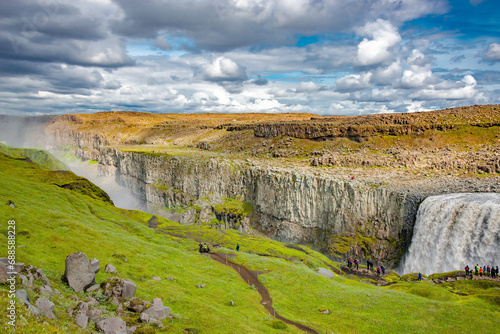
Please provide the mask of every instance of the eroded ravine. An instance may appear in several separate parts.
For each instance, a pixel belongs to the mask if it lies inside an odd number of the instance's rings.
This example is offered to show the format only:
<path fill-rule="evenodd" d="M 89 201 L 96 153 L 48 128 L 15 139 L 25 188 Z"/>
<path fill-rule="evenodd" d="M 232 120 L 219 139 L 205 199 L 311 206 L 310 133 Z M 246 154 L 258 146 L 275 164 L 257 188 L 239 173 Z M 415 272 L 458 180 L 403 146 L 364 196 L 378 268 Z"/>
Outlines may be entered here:
<path fill-rule="evenodd" d="M 320 333 L 311 328 L 304 325 L 285 318 L 279 315 L 273 307 L 272 305 L 273 301 L 264 285 L 258 280 L 258 276 L 259 272 L 253 272 L 241 265 L 228 261 L 224 254 L 215 252 L 216 253 L 210 253 L 210 257 L 215 260 L 222 264 L 227 265 L 231 267 L 239 273 L 239 274 L 248 285 L 252 285 L 256 288 L 262 299 L 260 303 L 268 310 L 268 312 L 276 318 L 286 323 L 294 326 L 305 332 L 310 333 L 318 334 Z"/>

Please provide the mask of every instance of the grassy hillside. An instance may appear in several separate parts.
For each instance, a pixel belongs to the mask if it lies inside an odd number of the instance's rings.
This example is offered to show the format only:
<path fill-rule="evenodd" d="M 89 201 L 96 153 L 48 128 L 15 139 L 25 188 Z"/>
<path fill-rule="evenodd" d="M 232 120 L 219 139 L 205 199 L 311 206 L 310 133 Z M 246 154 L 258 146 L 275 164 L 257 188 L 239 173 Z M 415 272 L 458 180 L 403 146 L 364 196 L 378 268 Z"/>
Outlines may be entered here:
<path fill-rule="evenodd" d="M 107 277 L 116 276 L 133 280 L 137 285 L 136 297 L 145 301 L 158 297 L 171 308 L 174 318 L 163 320 L 164 328 L 155 331 L 174 333 L 301 333 L 297 328 L 273 320 L 260 301 L 258 292 L 246 284 L 233 269 L 197 252 L 198 240 L 223 245 L 218 251 L 229 254 L 229 259 L 250 269 L 262 272 L 258 278 L 270 292 L 276 311 L 286 318 L 306 325 L 322 333 L 388 333 L 447 333 L 466 332 L 470 329 L 486 333 L 500 326 L 500 284 L 493 282 L 487 284 L 463 282 L 435 285 L 430 282 L 401 282 L 385 288 L 340 276 L 328 279 L 314 272 L 317 267 L 337 266 L 322 255 L 302 246 L 285 244 L 254 236 L 241 235 L 235 231 L 223 231 L 191 226 L 184 226 L 156 217 L 157 229 L 148 227 L 152 214 L 115 208 L 102 194 L 103 190 L 89 186 L 83 193 L 79 187 L 60 187 L 59 174 L 24 158 L 0 154 L 0 245 L 7 245 L 7 220 L 16 220 L 17 244 L 17 260 L 43 269 L 51 282 L 63 295 L 51 298 L 56 306 L 54 313 L 58 319 L 36 318 L 28 314 L 23 306 L 18 306 L 18 333 L 91 333 L 96 331 L 91 325 L 81 330 L 65 312 L 77 303 L 68 298 L 75 293 L 61 281 L 66 255 L 80 251 L 101 261 L 101 270 L 95 278 L 100 283 Z M 64 173 L 64 184 L 81 183 L 85 180 L 71 173 Z M 7 286 L 0 286 L 0 308 L 5 310 L 9 301 L 6 295 Z M 109 303 L 104 303 L 100 306 L 107 316 L 113 315 L 116 308 Z M 102 270 L 108 262 L 118 269 L 118 275 L 110 275 Z M 241 245 L 241 252 L 233 251 L 237 242 Z M 85 300 L 86 293 L 77 293 L 80 300 Z M 208 284 L 204 289 L 195 288 L 197 284 Z M 153 275 L 162 277 L 161 281 L 152 280 Z M 331 314 L 319 313 L 327 307 Z M 7 256 L 5 247 L 0 256 Z M 29 296 L 36 299 L 36 291 Z M 237 304 L 230 307 L 230 300 Z"/>

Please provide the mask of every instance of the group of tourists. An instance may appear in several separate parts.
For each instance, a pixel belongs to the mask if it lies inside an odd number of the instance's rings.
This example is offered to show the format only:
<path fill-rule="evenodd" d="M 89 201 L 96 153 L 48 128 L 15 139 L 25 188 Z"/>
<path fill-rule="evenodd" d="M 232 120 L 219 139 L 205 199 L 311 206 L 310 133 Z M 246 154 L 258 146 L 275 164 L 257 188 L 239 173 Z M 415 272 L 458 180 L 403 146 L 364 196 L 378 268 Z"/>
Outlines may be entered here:
<path fill-rule="evenodd" d="M 493 278 L 498 277 L 499 273 L 499 269 L 497 265 L 496 268 L 492 266 L 486 266 L 480 267 L 477 263 L 474 269 L 474 274 L 481 277 L 484 276 Z M 465 268 L 466 277 L 472 277 L 473 274 L 473 270 L 467 265 Z"/>
<path fill-rule="evenodd" d="M 385 275 L 385 268 L 383 264 L 381 264 L 381 265 L 377 267 L 377 274 L 379 277 L 382 272 L 382 275 Z"/>
<path fill-rule="evenodd" d="M 199 246 L 199 252 L 202 253 L 210 253 L 210 248 L 209 244 L 205 243 L 201 243 L 200 241 Z"/>
<path fill-rule="evenodd" d="M 347 267 L 350 268 L 354 268 L 357 270 L 359 270 L 359 260 L 357 259 L 348 258 L 346 261 Z M 380 276 L 381 274 L 385 274 L 385 271 L 386 269 L 382 263 L 381 265 L 376 268 L 377 275 Z M 369 260 L 367 260 L 367 262 L 366 266 L 368 270 L 375 270 L 374 267 L 374 263 Z"/>
<path fill-rule="evenodd" d="M 353 268 L 354 265 L 358 271 L 359 267 L 359 261 L 356 259 L 349 258 L 347 261 L 347 264 L 348 268 Z"/>

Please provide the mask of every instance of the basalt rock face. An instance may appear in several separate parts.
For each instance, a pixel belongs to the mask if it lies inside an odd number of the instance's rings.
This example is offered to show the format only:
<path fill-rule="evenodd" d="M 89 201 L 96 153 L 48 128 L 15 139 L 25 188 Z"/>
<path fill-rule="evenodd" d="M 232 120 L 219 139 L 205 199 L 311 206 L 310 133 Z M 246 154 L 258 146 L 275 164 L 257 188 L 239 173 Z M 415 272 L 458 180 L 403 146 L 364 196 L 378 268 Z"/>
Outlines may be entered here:
<path fill-rule="evenodd" d="M 91 136 L 85 139 L 79 136 L 74 139 L 80 147 L 87 146 L 87 150 L 77 149 L 75 153 L 81 158 L 97 160 L 108 173 L 114 173 L 118 182 L 133 191 L 136 196 L 146 201 L 149 211 L 170 219 L 177 216 L 164 208 L 180 207 L 189 208 L 178 215 L 178 221 L 191 223 L 216 219 L 219 228 L 235 228 L 247 233 L 253 228 L 276 240 L 309 244 L 326 253 L 338 257 L 348 255 L 383 260 L 387 263 L 396 263 L 410 241 L 417 208 L 425 196 L 404 191 L 394 191 L 381 188 L 376 189 L 364 187 L 361 182 L 350 181 L 282 168 L 257 165 L 242 161 L 237 162 L 220 159 L 202 159 L 174 156 L 160 156 L 122 151 L 114 148 L 98 147 L 101 140 Z M 250 204 L 253 209 L 250 214 L 243 216 L 230 212 L 216 211 L 217 201 L 224 198 L 235 199 Z"/>

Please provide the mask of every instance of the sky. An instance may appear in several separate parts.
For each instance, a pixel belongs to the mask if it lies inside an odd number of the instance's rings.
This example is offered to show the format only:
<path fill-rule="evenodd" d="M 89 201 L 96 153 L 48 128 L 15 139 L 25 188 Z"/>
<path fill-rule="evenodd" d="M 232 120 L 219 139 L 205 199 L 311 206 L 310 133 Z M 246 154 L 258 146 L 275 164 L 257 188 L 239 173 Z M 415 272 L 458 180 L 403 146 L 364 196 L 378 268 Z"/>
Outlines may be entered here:
<path fill-rule="evenodd" d="M 141 0 L 17 0 L 0 2 L 0 114 L 32 115 L 98 112 L 116 110 L 173 113 L 305 112 L 326 115 L 351 115 L 431 110 L 475 104 L 500 104 L 500 0 Z"/>

